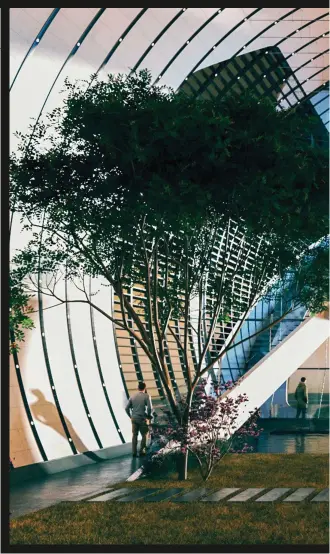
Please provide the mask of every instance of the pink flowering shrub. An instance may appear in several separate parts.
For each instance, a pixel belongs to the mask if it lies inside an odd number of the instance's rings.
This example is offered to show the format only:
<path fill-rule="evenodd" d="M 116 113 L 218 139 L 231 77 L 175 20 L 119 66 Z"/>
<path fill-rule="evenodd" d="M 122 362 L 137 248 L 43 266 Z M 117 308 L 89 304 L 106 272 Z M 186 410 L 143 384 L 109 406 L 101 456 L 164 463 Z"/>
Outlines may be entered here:
<path fill-rule="evenodd" d="M 213 384 L 211 394 L 206 394 L 205 389 L 206 382 L 204 380 L 195 391 L 190 410 L 190 419 L 188 425 L 181 425 L 168 413 L 165 426 L 153 426 L 152 437 L 161 447 L 173 440 L 177 445 L 175 449 L 175 454 L 184 454 L 188 451 L 196 460 L 202 477 L 205 481 L 209 478 L 215 466 L 228 452 L 245 453 L 253 449 L 247 442 L 249 437 L 257 438 L 262 430 L 258 428 L 257 422 L 259 411 L 252 412 L 248 422 L 238 429 L 236 422 L 239 412 L 240 405 L 246 403 L 248 399 L 246 395 L 240 395 L 235 399 L 229 397 L 221 398 L 225 392 L 233 388 L 237 383 L 228 382 L 224 385 Z M 161 453 L 154 453 L 153 462 L 160 462 L 166 454 Z M 182 414 L 186 408 L 185 400 L 181 400 Z M 235 432 L 229 432 L 236 428 Z"/>

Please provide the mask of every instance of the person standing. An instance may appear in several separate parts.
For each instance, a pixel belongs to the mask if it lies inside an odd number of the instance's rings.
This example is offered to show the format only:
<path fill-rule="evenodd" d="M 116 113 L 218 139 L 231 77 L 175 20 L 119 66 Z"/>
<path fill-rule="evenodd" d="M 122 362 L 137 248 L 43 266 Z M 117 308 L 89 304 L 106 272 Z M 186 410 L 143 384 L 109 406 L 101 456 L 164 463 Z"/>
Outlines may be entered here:
<path fill-rule="evenodd" d="M 300 414 L 302 415 L 302 419 L 306 419 L 306 413 L 308 401 L 308 393 L 306 383 L 306 378 L 302 377 L 300 382 L 297 387 L 295 393 L 295 398 L 297 403 L 297 407 L 296 418 L 299 418 Z"/>
<path fill-rule="evenodd" d="M 152 404 L 150 396 L 146 390 L 146 384 L 143 382 L 138 382 L 138 392 L 130 398 L 125 409 L 132 422 L 132 453 L 133 457 L 137 457 L 137 442 L 139 432 L 142 438 L 140 449 L 140 456 L 146 456 L 146 444 L 148 436 L 148 420 L 150 420 L 152 416 Z"/>

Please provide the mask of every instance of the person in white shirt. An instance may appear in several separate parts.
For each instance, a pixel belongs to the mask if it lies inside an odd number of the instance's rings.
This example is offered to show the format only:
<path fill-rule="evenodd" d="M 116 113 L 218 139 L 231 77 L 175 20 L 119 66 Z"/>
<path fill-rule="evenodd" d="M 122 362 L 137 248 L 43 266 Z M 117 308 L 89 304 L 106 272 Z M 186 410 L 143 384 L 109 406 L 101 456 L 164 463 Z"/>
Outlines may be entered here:
<path fill-rule="evenodd" d="M 146 456 L 146 444 L 148 436 L 149 426 L 148 428 L 149 422 L 152 416 L 152 404 L 150 396 L 146 391 L 146 384 L 143 382 L 139 382 L 138 387 L 138 392 L 130 398 L 125 409 L 132 422 L 132 453 L 133 457 L 137 457 L 137 444 L 138 434 L 140 433 L 142 437 L 140 449 L 140 456 Z"/>

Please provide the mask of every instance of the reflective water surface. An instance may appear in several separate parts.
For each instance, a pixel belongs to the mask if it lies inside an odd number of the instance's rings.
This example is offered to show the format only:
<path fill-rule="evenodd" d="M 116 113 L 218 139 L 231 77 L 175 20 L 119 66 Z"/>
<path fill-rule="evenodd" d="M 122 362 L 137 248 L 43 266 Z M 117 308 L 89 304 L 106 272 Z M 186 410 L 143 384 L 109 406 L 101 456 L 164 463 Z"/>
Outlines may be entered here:
<path fill-rule="evenodd" d="M 288 434 L 276 434 L 262 433 L 259 438 L 256 451 L 260 453 L 286 453 L 290 454 L 299 453 L 315 453 L 325 454 L 329 453 L 329 435 L 325 434 L 300 434 L 296 433 Z"/>

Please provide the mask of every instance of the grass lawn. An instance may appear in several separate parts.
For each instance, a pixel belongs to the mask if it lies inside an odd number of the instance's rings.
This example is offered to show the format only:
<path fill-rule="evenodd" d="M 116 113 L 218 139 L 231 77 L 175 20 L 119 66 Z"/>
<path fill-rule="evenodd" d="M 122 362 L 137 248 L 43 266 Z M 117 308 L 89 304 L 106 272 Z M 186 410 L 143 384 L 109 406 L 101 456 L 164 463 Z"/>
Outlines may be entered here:
<path fill-rule="evenodd" d="M 11 544 L 107 544 L 118 545 L 195 544 L 199 545 L 218 544 L 284 544 L 288 545 L 309 544 L 327 544 L 329 536 L 328 527 L 328 503 L 312 503 L 307 501 L 295 504 L 278 502 L 271 504 L 256 503 L 251 501 L 238 505 L 225 502 L 211 504 L 205 503 L 176 504 L 168 502 L 154 503 L 119 503 L 114 501 L 103 503 L 99 502 L 63 503 L 11 521 Z M 307 454 L 259 454 L 237 455 L 229 455 L 218 465 L 205 485 L 196 471 L 191 471 L 187 482 L 178 484 L 175 474 L 163 479 L 143 479 L 133 483 L 120 484 L 115 488 L 128 487 L 135 489 L 142 487 L 169 488 L 181 485 L 187 489 L 205 486 L 212 492 L 223 487 L 264 487 L 268 489 L 275 487 L 312 487 L 322 489 L 328 486 L 328 456 Z"/>

